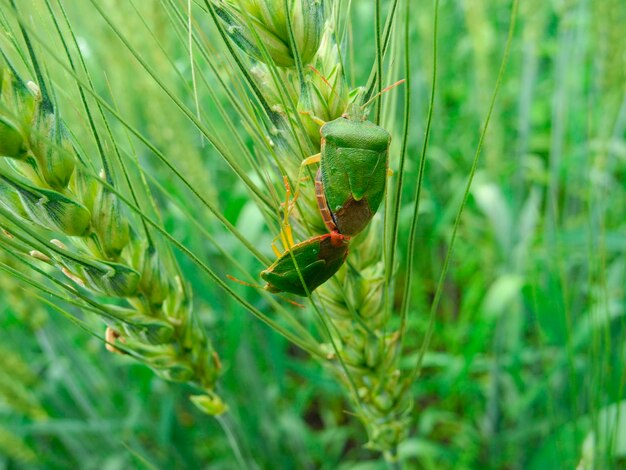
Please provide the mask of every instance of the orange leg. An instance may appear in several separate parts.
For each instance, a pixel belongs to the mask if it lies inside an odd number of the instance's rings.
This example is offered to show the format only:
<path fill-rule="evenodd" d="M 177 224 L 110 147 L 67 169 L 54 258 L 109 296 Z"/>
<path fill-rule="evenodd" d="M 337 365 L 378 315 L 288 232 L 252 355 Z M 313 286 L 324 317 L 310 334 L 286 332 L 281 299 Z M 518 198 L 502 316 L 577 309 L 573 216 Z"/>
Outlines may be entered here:
<path fill-rule="evenodd" d="M 279 235 L 275 237 L 272 243 L 272 250 L 278 259 L 283 253 L 291 248 L 295 244 L 291 227 L 289 220 L 291 191 L 291 187 L 286 176 L 284 176 L 283 179 L 285 187 L 285 198 L 283 214 L 283 219 Z M 283 247 L 282 253 L 276 246 L 276 242 L 279 238 Z M 295 200 L 295 196 L 291 202 L 292 205 Z"/>
<path fill-rule="evenodd" d="M 337 229 L 336 225 L 333 219 L 332 214 L 329 208 L 324 191 L 323 184 L 321 180 L 316 177 L 315 184 L 316 199 L 317 201 L 319 210 L 323 220 L 326 226 L 330 232 L 336 231 Z M 318 171 L 318 177 L 320 174 L 318 169 Z"/>
<path fill-rule="evenodd" d="M 300 166 L 300 168 L 296 182 L 296 190 L 288 210 L 288 214 L 292 211 L 294 206 L 295 208 L 295 203 L 299 196 L 300 192 L 300 183 L 303 179 L 304 167 L 320 162 L 321 156 L 320 152 L 303 160 Z"/>
<path fill-rule="evenodd" d="M 293 194 L 293 198 L 291 198 L 292 192 L 291 187 L 286 176 L 283 176 L 284 183 L 286 190 L 286 199 L 284 205 L 284 215 L 281 232 L 275 240 L 281 238 L 280 239 L 285 251 L 289 249 L 295 244 L 294 241 L 291 227 L 289 221 L 289 216 L 295 205 L 300 193 L 300 182 L 303 178 L 304 167 L 320 162 L 321 154 L 319 153 L 303 160 L 301 164 L 296 183 L 296 190 Z M 283 254 L 272 243 L 272 248 L 277 257 L 279 257 Z"/>

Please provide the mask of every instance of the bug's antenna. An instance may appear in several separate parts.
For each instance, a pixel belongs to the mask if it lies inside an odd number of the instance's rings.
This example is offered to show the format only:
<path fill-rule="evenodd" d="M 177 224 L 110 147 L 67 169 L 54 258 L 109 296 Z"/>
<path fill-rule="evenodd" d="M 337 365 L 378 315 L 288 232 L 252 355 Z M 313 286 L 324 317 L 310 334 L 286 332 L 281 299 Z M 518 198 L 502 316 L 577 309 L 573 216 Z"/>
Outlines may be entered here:
<path fill-rule="evenodd" d="M 225 274 L 227 278 L 232 281 L 248 287 L 252 287 L 258 289 L 264 289 L 264 287 L 260 285 L 247 282 L 239 279 L 229 274 Z"/>
<path fill-rule="evenodd" d="M 245 281 L 239 279 L 229 274 L 225 274 L 227 278 L 232 281 L 248 287 L 251 287 L 262 290 L 266 290 L 264 287 L 257 284 L 249 283 Z M 307 307 L 282 295 L 277 295 L 280 299 L 290 304 L 303 309 Z"/>
<path fill-rule="evenodd" d="M 360 109 L 364 109 L 383 94 L 388 91 L 402 84 L 407 80 L 403 79 L 402 79 L 393 84 L 388 86 L 375 95 L 369 100 L 367 102 L 360 106 Z"/>

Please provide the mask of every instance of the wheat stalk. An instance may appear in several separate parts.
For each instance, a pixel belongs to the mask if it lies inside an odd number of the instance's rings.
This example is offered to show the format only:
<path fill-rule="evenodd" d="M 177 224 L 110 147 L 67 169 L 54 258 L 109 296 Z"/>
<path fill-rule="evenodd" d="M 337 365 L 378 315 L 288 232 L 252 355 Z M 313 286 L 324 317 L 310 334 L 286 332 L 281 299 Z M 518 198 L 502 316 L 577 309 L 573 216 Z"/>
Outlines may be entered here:
<path fill-rule="evenodd" d="M 281 115 L 283 128 L 274 119 L 272 137 L 274 145 L 270 148 L 289 180 L 300 187 L 299 209 L 292 214 L 291 224 L 303 239 L 326 232 L 315 198 L 312 179 L 297 181 L 301 160 L 320 150 L 320 120 L 331 121 L 356 108 L 369 98 L 363 88 L 350 91 L 336 38 L 336 31 L 327 9 L 318 1 L 276 1 L 270 2 L 236 1 L 213 2 L 220 19 L 217 23 L 241 49 L 253 59 L 253 80 L 271 109 Z M 355 413 L 365 426 L 369 436 L 368 446 L 393 459 L 398 445 L 406 438 L 411 401 L 409 390 L 403 380 L 396 349 L 399 337 L 389 309 L 385 308 L 385 265 L 382 242 L 382 215 L 378 214 L 368 229 L 352 241 L 347 263 L 332 280 L 319 288 L 313 299 L 326 335 L 321 345 L 329 352 L 329 365 L 351 399 Z"/>
<path fill-rule="evenodd" d="M 24 82 L 7 62 L 3 61 L 0 68 L 2 83 L 0 95 L 0 213 L 0 223 L 5 231 L 1 244 L 4 249 L 30 255 L 31 260 L 57 268 L 67 277 L 63 285 L 72 298 L 79 297 L 84 305 L 101 316 L 107 323 L 106 337 L 108 350 L 128 354 L 145 363 L 166 379 L 194 384 L 203 392 L 193 398 L 195 404 L 209 414 L 223 413 L 225 406 L 213 390 L 220 371 L 219 359 L 193 313 L 191 294 L 168 250 L 153 239 L 143 226 L 135 226 L 127 214 L 115 188 L 114 175 L 103 170 L 96 176 L 69 136 L 40 74 L 39 85 Z"/>

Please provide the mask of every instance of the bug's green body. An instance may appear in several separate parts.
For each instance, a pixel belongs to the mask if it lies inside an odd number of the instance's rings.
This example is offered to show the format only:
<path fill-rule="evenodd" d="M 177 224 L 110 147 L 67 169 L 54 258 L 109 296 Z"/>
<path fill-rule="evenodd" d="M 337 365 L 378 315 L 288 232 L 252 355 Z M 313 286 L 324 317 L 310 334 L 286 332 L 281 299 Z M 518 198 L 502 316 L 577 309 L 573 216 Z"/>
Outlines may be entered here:
<path fill-rule="evenodd" d="M 383 200 L 388 168 L 388 155 L 391 137 L 385 129 L 368 121 L 357 121 L 342 117 L 321 126 L 321 143 L 319 179 L 325 198 L 318 197 L 319 208 L 324 214 L 323 198 L 335 224 L 334 228 L 325 216 L 326 224 L 330 230 L 336 230 L 347 236 L 353 236 L 362 231 L 372 218 Z"/>
<path fill-rule="evenodd" d="M 321 215 L 330 233 L 310 239 L 295 245 L 275 261 L 271 266 L 260 274 L 267 284 L 264 288 L 273 293 L 284 292 L 305 296 L 333 276 L 343 264 L 348 253 L 349 239 L 363 230 L 377 211 L 384 197 L 388 166 L 388 155 L 391 138 L 386 130 L 368 121 L 358 121 L 343 117 L 326 123 L 320 128 L 321 138 L 320 166 L 316 178 L 316 196 Z M 316 157 L 311 157 L 310 162 L 318 161 Z"/>
<path fill-rule="evenodd" d="M 337 272 L 344 262 L 348 253 L 349 239 L 337 232 L 327 234 L 315 237 L 295 245 L 287 251 L 269 267 L 261 273 L 261 277 L 268 283 L 264 288 L 273 293 L 286 292 L 302 296 L 307 296 L 302 280 L 308 289 L 309 293 L 325 282 Z M 302 279 L 298 273 L 299 269 Z"/>

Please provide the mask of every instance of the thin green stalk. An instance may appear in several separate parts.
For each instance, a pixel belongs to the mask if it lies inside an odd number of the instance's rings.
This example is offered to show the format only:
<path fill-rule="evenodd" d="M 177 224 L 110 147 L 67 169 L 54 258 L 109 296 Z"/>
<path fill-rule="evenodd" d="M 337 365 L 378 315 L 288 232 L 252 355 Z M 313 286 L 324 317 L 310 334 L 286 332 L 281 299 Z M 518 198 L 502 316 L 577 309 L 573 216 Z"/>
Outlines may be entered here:
<path fill-rule="evenodd" d="M 93 0 L 91 0 L 92 4 L 127 49 L 138 61 L 167 95 L 198 129 L 207 139 L 220 155 L 224 158 L 227 163 L 242 180 L 248 189 L 261 201 L 266 205 L 271 206 L 271 202 L 267 197 L 250 179 L 245 172 L 234 159 L 230 158 L 222 146 L 198 118 L 185 105 L 178 96 L 173 93 L 159 76 L 132 46 L 126 37 L 113 22 L 101 7 Z"/>
<path fill-rule="evenodd" d="M 377 80 L 376 81 L 377 93 L 379 96 L 382 91 L 382 69 L 384 57 L 381 43 L 380 10 L 380 0 L 375 0 L 375 37 L 376 59 Z M 379 126 L 382 106 L 382 100 L 379 99 L 376 108 L 376 112 L 374 122 Z"/>
<path fill-rule="evenodd" d="M 461 217 L 468 199 L 471 187 L 476 170 L 478 166 L 479 158 L 500 87 L 506 67 L 515 29 L 518 6 L 518 0 L 513 0 L 510 18 L 509 28 L 503 56 L 483 128 L 481 132 L 479 140 L 470 171 L 462 202 L 456 214 L 449 246 L 446 255 L 431 308 L 425 337 L 419 352 L 418 358 L 410 375 L 410 379 L 407 383 L 407 386 L 415 381 L 419 375 L 424 355 L 429 346 L 434 328 L 434 324 L 446 277 L 456 238 Z"/>
<path fill-rule="evenodd" d="M 398 180 L 391 206 L 390 224 L 391 228 L 391 233 L 389 237 L 390 245 L 389 247 L 385 272 L 385 292 L 390 300 L 389 293 L 392 279 L 395 267 L 395 252 L 397 247 L 399 222 L 399 212 L 401 203 L 405 169 L 405 163 L 407 151 L 410 128 L 411 114 L 411 103 L 412 93 L 411 89 L 412 81 L 411 77 L 410 44 L 410 4 L 411 0 L 406 0 L 405 6 L 404 29 L 404 36 L 405 40 L 404 49 L 404 68 L 405 82 L 404 115 L 401 148 L 398 169 Z M 401 325 L 405 324 L 404 315 L 405 311 L 402 304 L 400 310 Z M 385 304 L 387 309 L 392 310 L 389 299 Z M 411 275 L 411 271 L 409 268 L 407 277 L 410 283 Z M 418 176 L 418 187 L 421 187 L 421 180 Z M 431 106 L 434 95 L 431 90 Z M 400 330 L 402 336 L 404 328 L 401 326 Z M 409 285 L 405 290 L 410 291 Z M 425 160 L 423 154 L 421 160 Z M 417 201 L 419 201 L 419 195 L 417 195 Z M 407 259 L 411 260 L 412 256 Z"/>
<path fill-rule="evenodd" d="M 229 415 L 219 415 L 215 417 L 227 438 L 230 446 L 233 452 L 236 461 L 240 469 L 250 468 L 245 459 L 242 453 L 240 445 L 236 436 Z"/>
<path fill-rule="evenodd" d="M 423 144 L 421 152 L 420 159 L 417 184 L 414 197 L 414 206 L 408 241 L 407 264 L 407 280 L 403 295 L 400 311 L 401 324 L 400 327 L 400 339 L 399 350 L 401 350 L 403 339 L 405 335 L 412 288 L 413 268 L 417 229 L 417 225 L 426 160 L 426 155 L 431 131 L 435 100 L 437 75 L 437 53 L 438 35 L 439 9 L 439 0 L 435 0 L 434 8 L 433 31 L 433 64 L 431 80 L 432 80 L 427 120 Z M 408 127 L 406 127 L 404 132 L 408 132 Z M 397 198 L 402 196 L 398 193 Z M 407 0 L 407 9 L 409 1 L 411 0 Z"/>
<path fill-rule="evenodd" d="M 276 112 L 272 111 L 269 105 L 253 79 L 235 51 L 228 37 L 221 26 L 220 21 L 215 11 L 214 7 L 209 0 L 204 0 L 207 10 L 210 14 L 214 22 L 223 41 L 230 53 L 230 55 L 235 61 L 246 81 L 252 90 L 255 97 L 258 101 L 267 116 L 274 125 L 278 125 L 282 119 Z"/>
<path fill-rule="evenodd" d="M 202 196 L 197 189 L 193 187 L 176 167 L 165 156 L 162 152 L 158 149 L 136 128 L 125 120 L 115 109 L 78 77 L 74 74 L 71 69 L 60 60 L 56 55 L 54 51 L 44 40 L 31 30 L 31 35 L 40 42 L 41 47 L 45 49 L 59 64 L 63 68 L 72 76 L 74 80 L 90 94 L 101 104 L 103 108 L 109 112 L 117 119 L 136 137 L 179 179 L 226 228 L 230 232 L 264 265 L 270 265 L 270 260 L 266 256 L 262 255 L 254 245 L 254 244 L 241 234 L 234 225 L 228 221 L 215 205 Z"/>
<path fill-rule="evenodd" d="M 192 28 L 192 35 L 193 43 L 204 61 L 209 67 L 213 75 L 210 80 L 216 80 L 220 85 L 221 91 L 225 93 L 228 98 L 228 104 L 236 113 L 246 128 L 255 130 L 251 134 L 256 142 L 266 144 L 266 139 L 258 122 L 253 119 L 241 104 L 241 100 L 236 97 L 231 87 L 227 85 L 222 75 L 211 58 L 211 51 L 206 51 L 207 41 L 203 44 L 195 31 Z M 234 155 L 243 156 L 249 167 L 253 168 L 260 180 L 264 181 L 269 187 L 269 180 L 262 171 L 262 165 L 259 165 L 254 156 L 239 135 L 238 124 L 233 122 L 224 106 L 215 91 L 216 87 L 202 72 L 199 76 L 205 89 L 208 93 L 219 112 L 220 119 L 204 114 L 205 119 L 209 118 L 220 121 L 226 124 L 230 137 L 236 144 L 237 148 L 230 152 Z M 182 38 L 181 28 L 186 24 L 182 13 L 174 5 L 174 0 L 167 0 L 170 4 L 165 4 L 168 16 L 178 35 Z M 159 39 L 154 33 L 138 11 L 134 3 L 131 3 L 154 40 L 180 78 L 180 83 L 185 83 L 185 78 L 172 60 Z M 267 157 L 275 156 L 272 148 L 268 146 Z M 282 163 L 274 157 L 274 161 L 282 172 Z M 274 215 L 264 206 L 263 215 Z M 277 199 L 273 201 L 274 205 L 279 204 Z M 197 68 L 201 68 L 202 64 L 198 63 Z M 179 24 L 174 21 L 178 20 Z"/>
<path fill-rule="evenodd" d="M 82 106 L 87 116 L 89 127 L 95 140 L 99 155 L 107 176 L 109 183 L 112 183 L 113 179 L 107 164 L 104 150 L 96 128 L 94 120 L 89 108 L 84 92 L 81 87 L 78 87 Z M 59 25 L 53 12 L 50 0 L 46 0 L 46 6 L 51 17 L 57 33 L 61 41 L 71 68 L 76 74 L 76 70 L 70 52 Z M 64 15 L 65 14 L 62 5 L 59 0 L 59 5 Z M 70 32 L 76 45 L 76 41 L 73 35 L 73 33 L 70 29 Z"/>
<path fill-rule="evenodd" d="M 381 49 L 383 59 L 386 54 L 393 26 L 395 19 L 395 15 L 398 3 L 399 0 L 393 0 L 385 25 L 383 33 L 384 40 L 383 40 Z M 368 101 L 372 96 L 374 88 L 378 86 L 377 83 L 382 82 L 382 75 L 378 75 L 378 68 L 373 68 L 369 77 L 365 89 L 363 102 Z"/>

